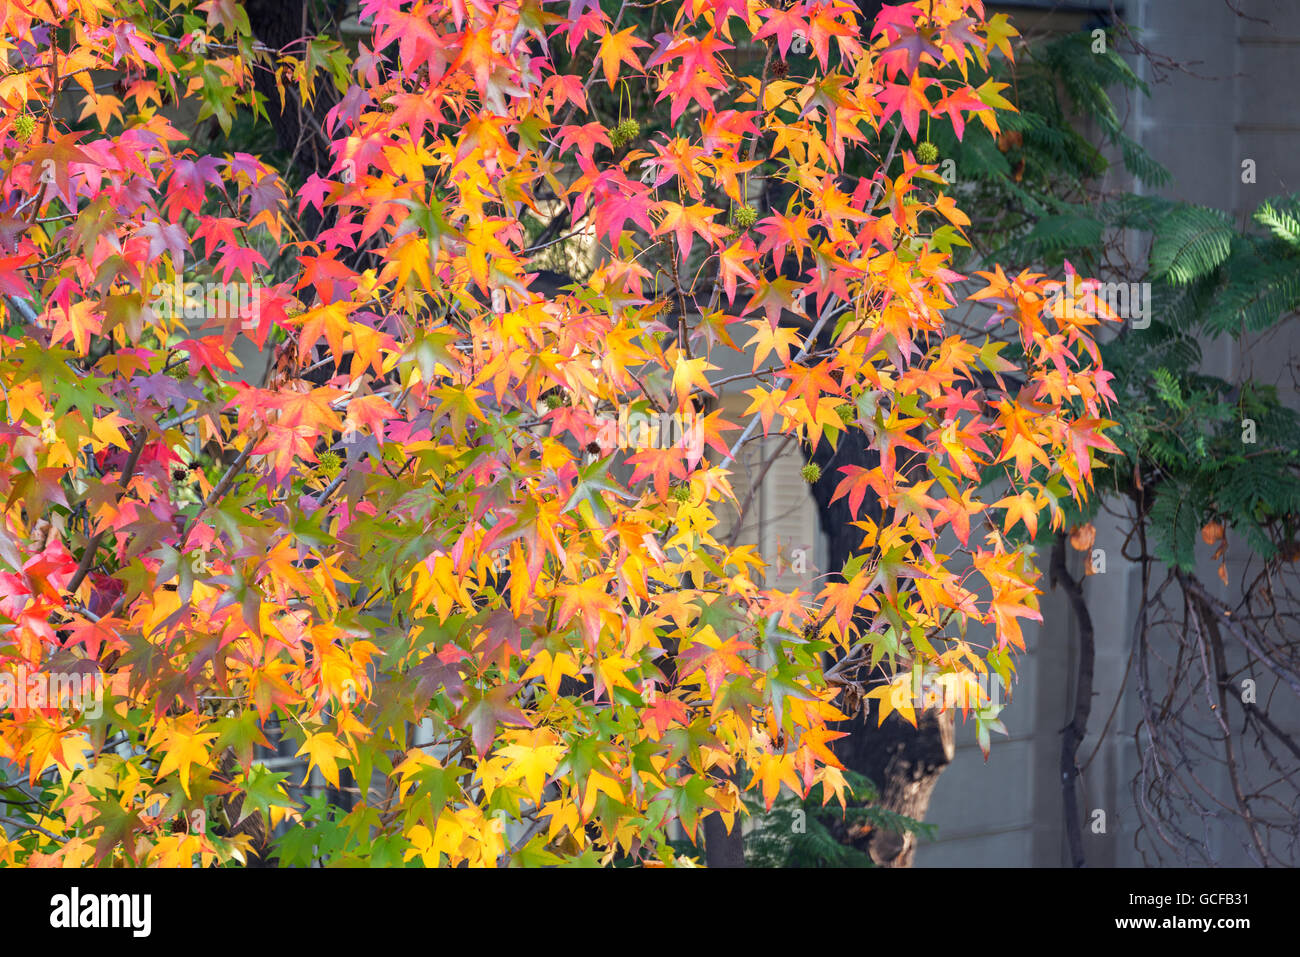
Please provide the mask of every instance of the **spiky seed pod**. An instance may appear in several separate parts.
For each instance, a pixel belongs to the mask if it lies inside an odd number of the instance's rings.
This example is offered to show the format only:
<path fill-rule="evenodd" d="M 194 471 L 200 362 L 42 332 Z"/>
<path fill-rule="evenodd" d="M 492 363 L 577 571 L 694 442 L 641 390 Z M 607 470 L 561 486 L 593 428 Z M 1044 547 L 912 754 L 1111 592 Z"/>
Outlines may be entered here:
<path fill-rule="evenodd" d="M 317 471 L 324 479 L 331 480 L 337 476 L 341 469 L 341 459 L 337 453 L 330 451 L 325 451 L 320 454 L 317 464 Z"/>
<path fill-rule="evenodd" d="M 931 141 L 924 141 L 917 146 L 916 152 L 916 156 L 919 162 L 927 165 L 935 163 L 939 156 L 937 148 Z"/>
<path fill-rule="evenodd" d="M 845 403 L 837 406 L 835 411 L 843 423 L 848 424 L 854 421 L 857 415 L 856 409 L 850 404 Z"/>
<path fill-rule="evenodd" d="M 752 206 L 747 204 L 740 207 L 736 213 L 736 224 L 742 230 L 747 230 L 753 227 L 757 220 L 757 210 Z"/>
<path fill-rule="evenodd" d="M 671 493 L 673 498 L 678 502 L 684 504 L 689 502 L 691 498 L 691 493 L 690 486 L 685 484 L 680 484 L 673 487 Z"/>
<path fill-rule="evenodd" d="M 802 467 L 800 474 L 807 483 L 812 484 L 816 483 L 821 477 L 821 468 L 815 463 L 808 463 Z"/>
<path fill-rule="evenodd" d="M 35 119 L 29 114 L 22 114 L 15 118 L 13 130 L 16 137 L 22 142 L 27 142 L 31 137 L 35 130 Z"/>

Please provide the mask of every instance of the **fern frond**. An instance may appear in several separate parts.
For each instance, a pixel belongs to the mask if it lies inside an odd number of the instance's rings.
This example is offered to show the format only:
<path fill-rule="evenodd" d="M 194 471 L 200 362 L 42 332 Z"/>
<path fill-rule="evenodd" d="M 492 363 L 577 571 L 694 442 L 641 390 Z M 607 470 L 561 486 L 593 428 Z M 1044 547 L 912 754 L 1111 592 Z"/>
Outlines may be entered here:
<path fill-rule="evenodd" d="M 1027 234 L 1020 239 L 1020 244 L 1034 256 L 1050 256 L 1074 249 L 1094 249 L 1101 244 L 1103 224 L 1093 217 L 1080 213 L 1061 214 L 1042 217 Z"/>
<path fill-rule="evenodd" d="M 1154 232 L 1158 224 L 1177 204 L 1170 200 L 1156 196 L 1125 193 L 1100 207 L 1098 213 L 1110 226 L 1137 230 L 1143 232 Z"/>
<path fill-rule="evenodd" d="M 1152 248 L 1150 262 L 1152 277 L 1160 279 L 1165 278 L 1176 284 L 1189 283 L 1210 273 L 1226 260 L 1231 250 L 1231 244 L 1236 233 L 1225 213 L 1202 206 L 1183 205 L 1174 210 L 1159 223 Z"/>
<path fill-rule="evenodd" d="M 1300 198 L 1293 196 L 1266 200 L 1253 215 L 1255 221 L 1271 230 L 1276 237 L 1296 249 L 1300 249 Z"/>
<path fill-rule="evenodd" d="M 1176 329 L 1186 331 L 1194 329 L 1202 324 L 1205 313 L 1212 303 L 1221 284 L 1216 274 L 1210 274 L 1198 278 L 1185 285 L 1177 286 L 1164 282 L 1153 283 L 1152 300 L 1153 313 L 1159 322 L 1168 324 Z"/>
<path fill-rule="evenodd" d="M 1158 187 L 1166 185 L 1171 179 L 1170 171 L 1157 161 L 1138 143 L 1122 133 L 1117 136 L 1125 169 L 1140 181 L 1151 186 Z"/>
<path fill-rule="evenodd" d="M 1194 548 L 1200 521 L 1187 488 L 1183 483 L 1169 483 L 1160 487 L 1149 514 L 1157 558 L 1169 565 L 1188 571 L 1194 568 L 1195 561 Z"/>
<path fill-rule="evenodd" d="M 1219 292 L 1205 313 L 1204 328 L 1213 334 L 1229 333 L 1241 330 L 1258 331 L 1271 327 L 1282 317 L 1300 307 L 1300 260 L 1269 258 L 1259 242 L 1239 240 L 1224 267 L 1227 283 Z"/>

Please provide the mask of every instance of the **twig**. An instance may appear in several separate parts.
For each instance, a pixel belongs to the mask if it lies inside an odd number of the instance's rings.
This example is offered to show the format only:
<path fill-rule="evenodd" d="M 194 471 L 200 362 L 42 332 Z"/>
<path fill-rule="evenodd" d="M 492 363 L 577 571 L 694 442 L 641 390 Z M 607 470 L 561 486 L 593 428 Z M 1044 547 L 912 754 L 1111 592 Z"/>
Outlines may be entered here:
<path fill-rule="evenodd" d="M 55 834 L 44 828 L 33 823 L 24 822 L 16 819 L 0 816 L 0 824 L 7 824 L 22 830 L 34 830 L 59 843 L 63 844 L 67 843 L 68 839 Z"/>

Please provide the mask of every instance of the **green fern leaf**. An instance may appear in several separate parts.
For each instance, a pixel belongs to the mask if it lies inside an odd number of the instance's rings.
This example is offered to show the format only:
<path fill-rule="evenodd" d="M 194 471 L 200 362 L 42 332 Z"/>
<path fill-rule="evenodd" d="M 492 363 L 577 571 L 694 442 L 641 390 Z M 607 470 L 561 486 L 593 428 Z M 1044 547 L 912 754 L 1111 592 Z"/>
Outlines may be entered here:
<path fill-rule="evenodd" d="M 1185 571 L 1194 571 L 1195 559 L 1195 541 L 1199 527 L 1198 518 L 1187 487 L 1182 483 L 1171 483 L 1160 487 L 1151 509 L 1150 516 L 1156 557 L 1167 564 Z"/>
<path fill-rule="evenodd" d="M 1228 258 L 1235 232 L 1226 214 L 1205 207 L 1184 205 L 1171 212 L 1158 226 L 1150 257 L 1152 278 L 1166 279 L 1175 284 L 1186 284 L 1209 274 Z"/>
<path fill-rule="evenodd" d="M 1300 203 L 1295 196 L 1267 200 L 1258 208 L 1253 217 L 1255 221 L 1270 229 L 1276 237 L 1295 249 L 1300 249 Z"/>

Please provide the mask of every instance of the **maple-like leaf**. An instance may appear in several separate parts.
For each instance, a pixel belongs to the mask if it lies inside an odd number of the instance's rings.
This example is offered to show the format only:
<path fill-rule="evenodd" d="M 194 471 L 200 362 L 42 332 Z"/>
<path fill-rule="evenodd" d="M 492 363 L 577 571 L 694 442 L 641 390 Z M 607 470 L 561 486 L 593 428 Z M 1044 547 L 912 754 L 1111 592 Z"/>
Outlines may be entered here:
<path fill-rule="evenodd" d="M 695 235 L 699 236 L 711 245 L 728 233 L 726 227 L 711 221 L 722 210 L 697 203 L 686 206 L 671 202 L 661 204 L 664 215 L 654 232 L 656 236 L 671 233 L 675 234 L 682 259 L 688 256 Z"/>
<path fill-rule="evenodd" d="M 787 326 L 775 326 L 766 320 L 761 321 L 751 321 L 746 323 L 755 329 L 755 333 L 747 343 L 746 347 L 753 347 L 753 369 L 758 370 L 769 353 L 774 353 L 783 366 L 790 362 L 791 351 L 801 344 L 802 339 L 798 331 Z"/>
<path fill-rule="evenodd" d="M 932 110 L 935 116 L 946 114 L 951 122 L 958 140 L 963 138 L 965 121 L 963 111 L 988 111 L 991 107 L 968 88 L 960 87 L 939 99 Z"/>
<path fill-rule="evenodd" d="M 892 678 L 888 683 L 881 684 L 866 693 L 865 697 L 877 700 L 878 726 L 882 724 L 891 713 L 897 713 L 915 727 L 917 726 L 910 675 L 904 672 Z"/>
<path fill-rule="evenodd" d="M 559 737 L 549 728 L 540 728 L 535 731 L 525 733 L 516 737 L 513 743 L 500 748 L 498 753 L 510 762 L 507 780 L 523 780 L 534 802 L 540 803 L 544 786 L 548 777 L 555 771 L 566 750 L 557 743 Z"/>
<path fill-rule="evenodd" d="M 633 26 L 616 33 L 609 33 L 601 38 L 598 54 L 610 89 L 612 90 L 618 77 L 621 63 L 627 63 L 635 70 L 639 71 L 644 69 L 635 52 L 635 48 L 651 46 L 646 42 L 635 37 L 637 27 Z"/>
<path fill-rule="evenodd" d="M 734 635 L 724 641 L 716 638 L 701 637 L 678 656 L 679 674 L 684 679 L 701 670 L 704 672 L 705 680 L 711 694 L 716 697 L 722 684 L 734 675 L 745 675 L 750 673 L 751 667 L 741 654 L 753 647 Z"/>
<path fill-rule="evenodd" d="M 901 116 L 904 127 L 912 139 L 916 140 L 921 112 L 930 110 L 930 103 L 925 91 L 932 83 L 931 79 L 919 73 L 913 75 L 907 84 L 893 83 L 885 83 L 883 90 L 877 95 L 885 108 L 881 116 L 882 124 L 897 112 Z"/>
<path fill-rule="evenodd" d="M 151 745 L 161 751 L 162 756 L 158 768 L 158 776 L 162 778 L 173 771 L 177 773 L 183 792 L 189 798 L 191 769 L 196 764 L 202 766 L 207 765 L 209 754 L 206 745 L 218 737 L 218 732 L 200 730 L 198 714 L 186 713 L 171 721 L 162 722 L 151 737 Z"/>
<path fill-rule="evenodd" d="M 308 755 L 308 777 L 312 769 L 319 769 L 326 780 L 333 787 L 339 787 L 338 761 L 349 758 L 348 748 L 330 731 L 320 731 L 308 735 L 297 755 Z"/>
<path fill-rule="evenodd" d="M 752 242 L 744 240 L 733 244 L 719 253 L 720 274 L 723 282 L 723 287 L 729 302 L 734 302 L 738 282 L 742 280 L 752 285 L 758 281 L 745 263 L 753 261 L 755 252 Z"/>
<path fill-rule="evenodd" d="M 473 745 L 480 756 L 486 754 L 496 736 L 498 724 L 530 726 L 532 722 L 511 700 L 519 686 L 514 684 L 495 685 L 485 690 L 474 690 L 468 693 L 465 702 L 454 720 L 457 726 L 469 728 Z"/>
<path fill-rule="evenodd" d="M 766 809 L 770 810 L 783 783 L 797 794 L 801 794 L 803 789 L 794 765 L 794 756 L 791 752 L 778 755 L 767 754 L 761 755 L 755 774 L 754 783 L 760 786 Z"/>
<path fill-rule="evenodd" d="M 899 32 L 895 39 L 881 52 L 880 57 L 889 74 L 895 75 L 900 71 L 910 77 L 915 74 L 923 60 L 932 64 L 937 62 L 937 58 L 942 52 L 927 33 L 913 27 Z"/>

